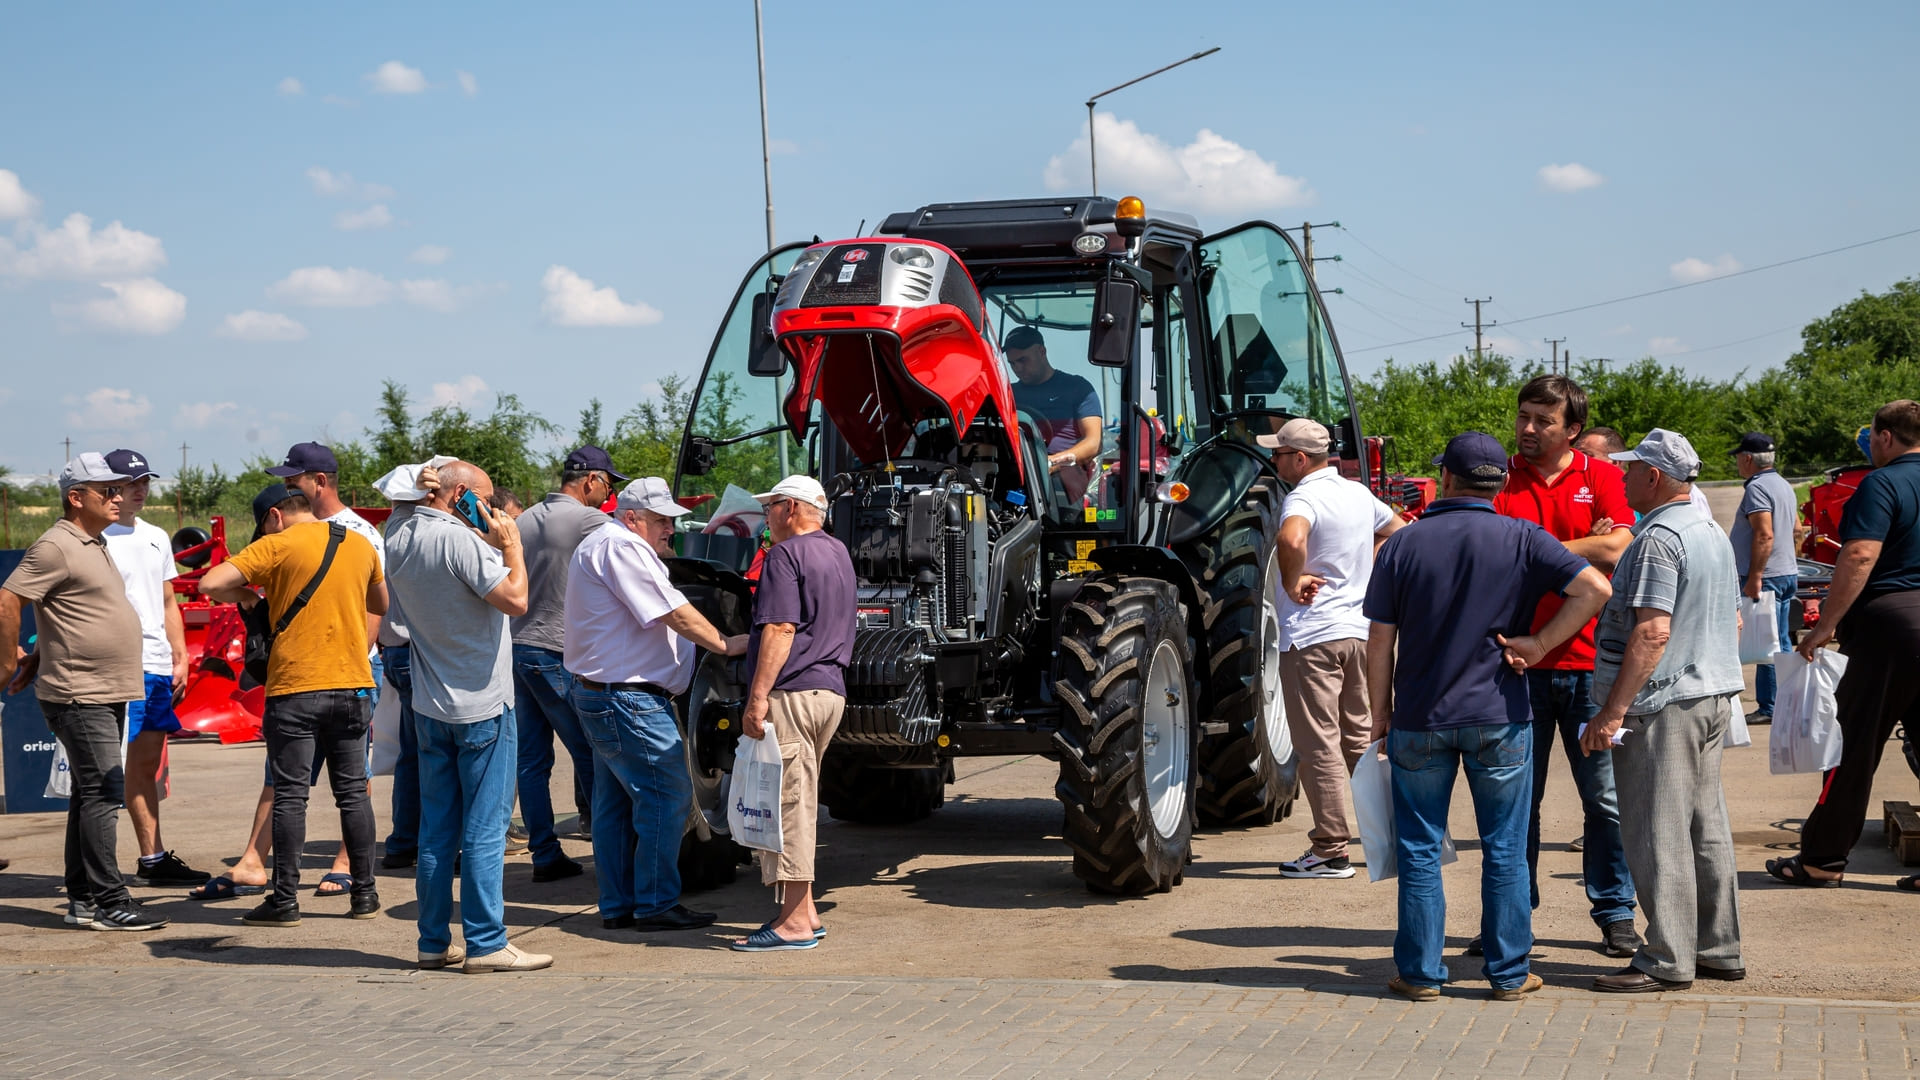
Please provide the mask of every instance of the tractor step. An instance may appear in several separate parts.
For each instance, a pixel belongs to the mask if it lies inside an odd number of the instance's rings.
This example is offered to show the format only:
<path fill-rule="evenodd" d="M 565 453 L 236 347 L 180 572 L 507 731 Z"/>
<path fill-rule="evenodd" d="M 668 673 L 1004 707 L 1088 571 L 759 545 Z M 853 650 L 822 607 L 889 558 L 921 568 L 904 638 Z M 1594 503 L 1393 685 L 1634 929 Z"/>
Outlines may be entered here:
<path fill-rule="evenodd" d="M 1910 802 L 1886 800 L 1883 804 L 1885 829 L 1888 847 L 1892 849 L 1903 865 L 1920 865 L 1920 814 Z"/>
<path fill-rule="evenodd" d="M 1230 723 L 1223 721 L 1203 722 L 1200 726 L 1203 735 L 1208 736 L 1222 735 L 1227 733 L 1230 727 Z"/>

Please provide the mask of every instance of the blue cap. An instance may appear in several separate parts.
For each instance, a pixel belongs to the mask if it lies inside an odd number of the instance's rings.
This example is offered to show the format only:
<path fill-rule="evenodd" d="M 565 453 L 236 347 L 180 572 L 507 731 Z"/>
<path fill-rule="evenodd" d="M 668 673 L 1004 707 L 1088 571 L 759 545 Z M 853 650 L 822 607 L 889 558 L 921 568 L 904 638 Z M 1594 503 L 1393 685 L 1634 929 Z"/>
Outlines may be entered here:
<path fill-rule="evenodd" d="M 564 471 L 573 472 L 602 471 L 608 473 L 615 481 L 626 482 L 632 478 L 615 471 L 609 453 L 600 447 L 589 445 L 583 445 L 570 453 L 565 460 L 563 467 Z"/>
<path fill-rule="evenodd" d="M 311 472 L 337 474 L 339 469 L 336 457 L 329 447 L 315 442 L 304 442 L 291 447 L 281 465 L 268 468 L 264 471 L 269 475 L 281 478 L 289 478 Z"/>
<path fill-rule="evenodd" d="M 110 469 L 135 480 L 147 477 L 159 477 L 158 473 L 152 469 L 144 456 L 134 451 L 126 449 L 116 449 L 104 455 L 105 461 Z"/>
<path fill-rule="evenodd" d="M 255 496 L 251 507 L 256 527 L 252 539 L 256 541 L 262 537 L 265 519 L 268 512 L 298 493 L 282 483 L 276 483 L 268 486 Z"/>
<path fill-rule="evenodd" d="M 1491 480 L 1506 474 L 1508 457 L 1502 444 L 1492 436 L 1481 432 L 1467 432 L 1455 436 L 1448 443 L 1443 453 L 1432 459 L 1432 464 L 1441 467 L 1455 476 L 1480 480 Z"/>

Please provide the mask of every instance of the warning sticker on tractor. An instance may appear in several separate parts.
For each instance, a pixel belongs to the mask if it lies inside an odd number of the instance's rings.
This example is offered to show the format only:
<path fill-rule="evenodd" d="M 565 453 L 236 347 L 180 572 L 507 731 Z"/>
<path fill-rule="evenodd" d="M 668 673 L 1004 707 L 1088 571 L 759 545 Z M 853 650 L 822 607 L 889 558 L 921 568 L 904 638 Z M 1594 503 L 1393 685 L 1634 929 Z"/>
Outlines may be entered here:
<path fill-rule="evenodd" d="M 1094 562 L 1078 559 L 1068 561 L 1068 575 L 1077 575 L 1095 572 L 1098 568 Z"/>
<path fill-rule="evenodd" d="M 1097 545 L 1097 541 L 1091 540 L 1077 540 L 1075 544 L 1075 560 L 1087 560 Z"/>
<path fill-rule="evenodd" d="M 1095 523 L 1098 519 L 1098 515 L 1099 511 L 1093 507 L 1086 507 L 1084 510 L 1084 521 L 1087 523 Z"/>

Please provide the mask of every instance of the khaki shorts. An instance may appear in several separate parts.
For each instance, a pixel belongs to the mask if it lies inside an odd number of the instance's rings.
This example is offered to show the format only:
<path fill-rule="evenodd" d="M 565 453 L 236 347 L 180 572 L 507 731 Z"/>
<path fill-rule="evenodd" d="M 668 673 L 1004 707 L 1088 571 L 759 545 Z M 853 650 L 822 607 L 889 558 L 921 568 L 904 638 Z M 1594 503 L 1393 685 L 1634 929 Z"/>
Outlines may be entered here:
<path fill-rule="evenodd" d="M 781 802 L 782 853 L 759 852 L 763 884 L 771 885 L 781 881 L 813 882 L 815 875 L 820 769 L 822 758 L 844 712 L 845 698 L 828 690 L 774 691 L 769 694 L 768 720 L 780 744 L 783 767 Z"/>

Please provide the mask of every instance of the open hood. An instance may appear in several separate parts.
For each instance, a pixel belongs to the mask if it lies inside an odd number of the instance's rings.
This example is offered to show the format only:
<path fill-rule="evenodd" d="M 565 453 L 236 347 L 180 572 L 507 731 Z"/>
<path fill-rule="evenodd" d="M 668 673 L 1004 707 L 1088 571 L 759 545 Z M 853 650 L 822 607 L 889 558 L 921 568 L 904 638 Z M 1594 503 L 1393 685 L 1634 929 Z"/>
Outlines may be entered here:
<path fill-rule="evenodd" d="M 963 265 L 948 248 L 922 241 L 859 239 L 818 244 L 803 253 L 783 281 L 773 307 L 772 332 L 795 369 L 795 382 L 784 403 L 787 422 L 803 438 L 809 410 L 816 401 L 860 459 L 872 464 L 903 455 L 920 422 L 945 419 L 962 435 L 989 409 L 1010 428 L 1016 412 L 1007 370 L 997 345 L 983 333 L 984 311 L 980 295 Z M 1024 479 L 1018 438 L 1006 439 Z"/>

